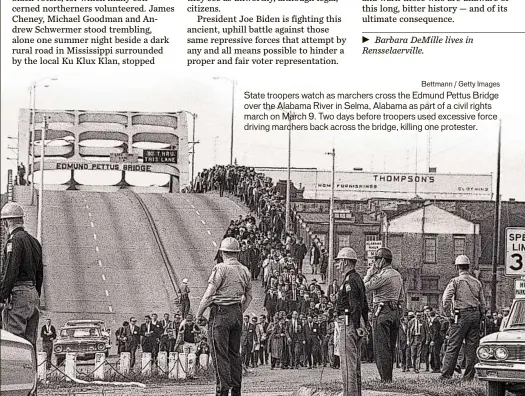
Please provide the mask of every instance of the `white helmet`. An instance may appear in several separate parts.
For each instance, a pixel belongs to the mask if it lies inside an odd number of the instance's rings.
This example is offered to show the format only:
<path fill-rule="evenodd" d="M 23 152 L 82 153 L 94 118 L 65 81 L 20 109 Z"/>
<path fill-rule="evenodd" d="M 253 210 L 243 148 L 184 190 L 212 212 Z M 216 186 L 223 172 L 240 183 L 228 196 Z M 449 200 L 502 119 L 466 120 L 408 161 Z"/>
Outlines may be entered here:
<path fill-rule="evenodd" d="M 468 257 L 469 256 L 464 255 L 460 255 L 456 257 L 455 261 L 455 265 L 470 265 L 470 261 Z"/>
<path fill-rule="evenodd" d="M 1 219 L 22 218 L 24 217 L 24 211 L 22 207 L 18 203 L 14 202 L 8 202 L 2 207 L 1 212 Z"/>
<path fill-rule="evenodd" d="M 357 255 L 354 249 L 353 249 L 349 247 L 343 247 L 339 252 L 336 258 L 336 260 L 344 259 L 353 260 L 357 260 Z"/>
<path fill-rule="evenodd" d="M 240 251 L 240 247 L 239 243 L 235 238 L 231 237 L 226 237 L 221 243 L 219 250 L 227 252 L 238 252 Z"/>

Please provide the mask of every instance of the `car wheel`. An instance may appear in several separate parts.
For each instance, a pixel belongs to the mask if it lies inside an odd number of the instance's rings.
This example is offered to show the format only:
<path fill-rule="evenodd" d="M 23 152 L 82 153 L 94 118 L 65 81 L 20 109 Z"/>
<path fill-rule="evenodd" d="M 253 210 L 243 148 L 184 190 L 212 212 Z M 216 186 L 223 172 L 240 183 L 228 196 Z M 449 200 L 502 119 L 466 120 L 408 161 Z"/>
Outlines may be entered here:
<path fill-rule="evenodd" d="M 505 396 L 505 383 L 501 382 L 496 382 L 490 381 L 488 382 L 487 383 L 487 396 Z"/>
<path fill-rule="evenodd" d="M 56 359 L 57 366 L 61 366 L 62 364 L 65 360 L 65 356 L 57 356 Z"/>

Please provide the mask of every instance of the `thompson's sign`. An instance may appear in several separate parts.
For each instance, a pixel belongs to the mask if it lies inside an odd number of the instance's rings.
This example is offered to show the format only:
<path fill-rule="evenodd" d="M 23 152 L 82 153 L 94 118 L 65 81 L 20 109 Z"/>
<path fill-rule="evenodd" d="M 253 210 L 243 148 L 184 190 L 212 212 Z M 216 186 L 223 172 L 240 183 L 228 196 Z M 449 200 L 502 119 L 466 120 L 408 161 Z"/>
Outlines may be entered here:
<path fill-rule="evenodd" d="M 110 153 L 110 162 L 115 163 L 126 163 L 124 162 L 131 163 L 138 163 L 138 155 L 133 153 Z"/>
<path fill-rule="evenodd" d="M 492 176 L 479 174 L 399 173 L 377 172 L 336 172 L 335 197 L 339 199 L 395 198 L 408 199 L 418 196 L 424 199 L 451 199 L 490 200 L 492 196 Z M 331 192 L 331 172 L 312 169 L 291 169 L 291 180 L 297 188 L 305 187 L 304 198 L 311 199 L 329 199 Z M 256 168 L 256 170 L 262 172 L 274 180 L 287 179 L 286 168 Z"/>

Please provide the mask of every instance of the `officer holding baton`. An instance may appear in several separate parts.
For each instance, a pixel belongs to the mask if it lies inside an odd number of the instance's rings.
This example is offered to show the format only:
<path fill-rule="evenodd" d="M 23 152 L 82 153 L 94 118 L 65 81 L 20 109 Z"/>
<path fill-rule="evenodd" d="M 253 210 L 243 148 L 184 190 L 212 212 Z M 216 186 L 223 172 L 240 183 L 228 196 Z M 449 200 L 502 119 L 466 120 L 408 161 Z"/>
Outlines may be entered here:
<path fill-rule="evenodd" d="M 354 249 L 346 247 L 340 250 L 336 258 L 336 268 L 344 278 L 341 286 L 337 294 L 337 300 L 336 304 L 338 317 L 339 326 L 341 330 L 339 343 L 341 367 L 343 387 L 343 396 L 361 396 L 361 345 L 362 337 L 366 335 L 366 328 L 368 324 L 368 313 L 369 309 L 365 292 L 365 287 L 363 281 L 360 276 L 355 270 L 357 259 L 357 255 Z"/>
<path fill-rule="evenodd" d="M 222 262 L 215 265 L 208 282 L 208 287 L 201 301 L 197 312 L 198 324 L 202 325 L 206 321 L 202 316 L 205 310 L 210 306 L 210 313 L 208 325 L 208 334 L 211 346 L 210 351 L 216 374 L 216 396 L 227 396 L 231 388 L 231 396 L 237 396 L 241 395 L 242 369 L 242 363 L 240 354 L 243 314 L 251 303 L 252 297 L 251 275 L 248 269 L 237 260 L 240 247 L 238 242 L 235 238 L 227 237 L 221 243 L 219 250 L 222 256 Z"/>

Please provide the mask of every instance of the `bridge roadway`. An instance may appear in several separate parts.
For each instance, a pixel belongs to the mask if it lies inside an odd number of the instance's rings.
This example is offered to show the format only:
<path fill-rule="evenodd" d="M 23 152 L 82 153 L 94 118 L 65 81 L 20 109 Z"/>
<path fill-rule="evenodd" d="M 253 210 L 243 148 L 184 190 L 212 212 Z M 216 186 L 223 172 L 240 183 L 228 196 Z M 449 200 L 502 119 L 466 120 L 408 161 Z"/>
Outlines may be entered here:
<path fill-rule="evenodd" d="M 214 194 L 138 194 L 123 190 L 119 192 L 106 193 L 78 191 L 46 191 L 43 228 L 45 276 L 44 282 L 46 305 L 42 318 L 51 318 L 57 330 L 68 319 L 98 318 L 104 319 L 113 331 L 131 316 L 136 316 L 139 323 L 143 323 L 143 315 L 157 312 L 161 318 L 164 312 L 174 313 L 176 309 L 176 293 L 144 208 L 148 211 L 154 222 L 160 241 L 178 282 L 187 277 L 189 281 L 192 312 L 195 311 L 205 289 L 216 252 L 229 221 L 247 212 L 242 207 L 227 198 L 221 198 Z M 257 281 L 254 285 L 255 298 L 250 312 L 262 312 L 262 289 Z"/>

